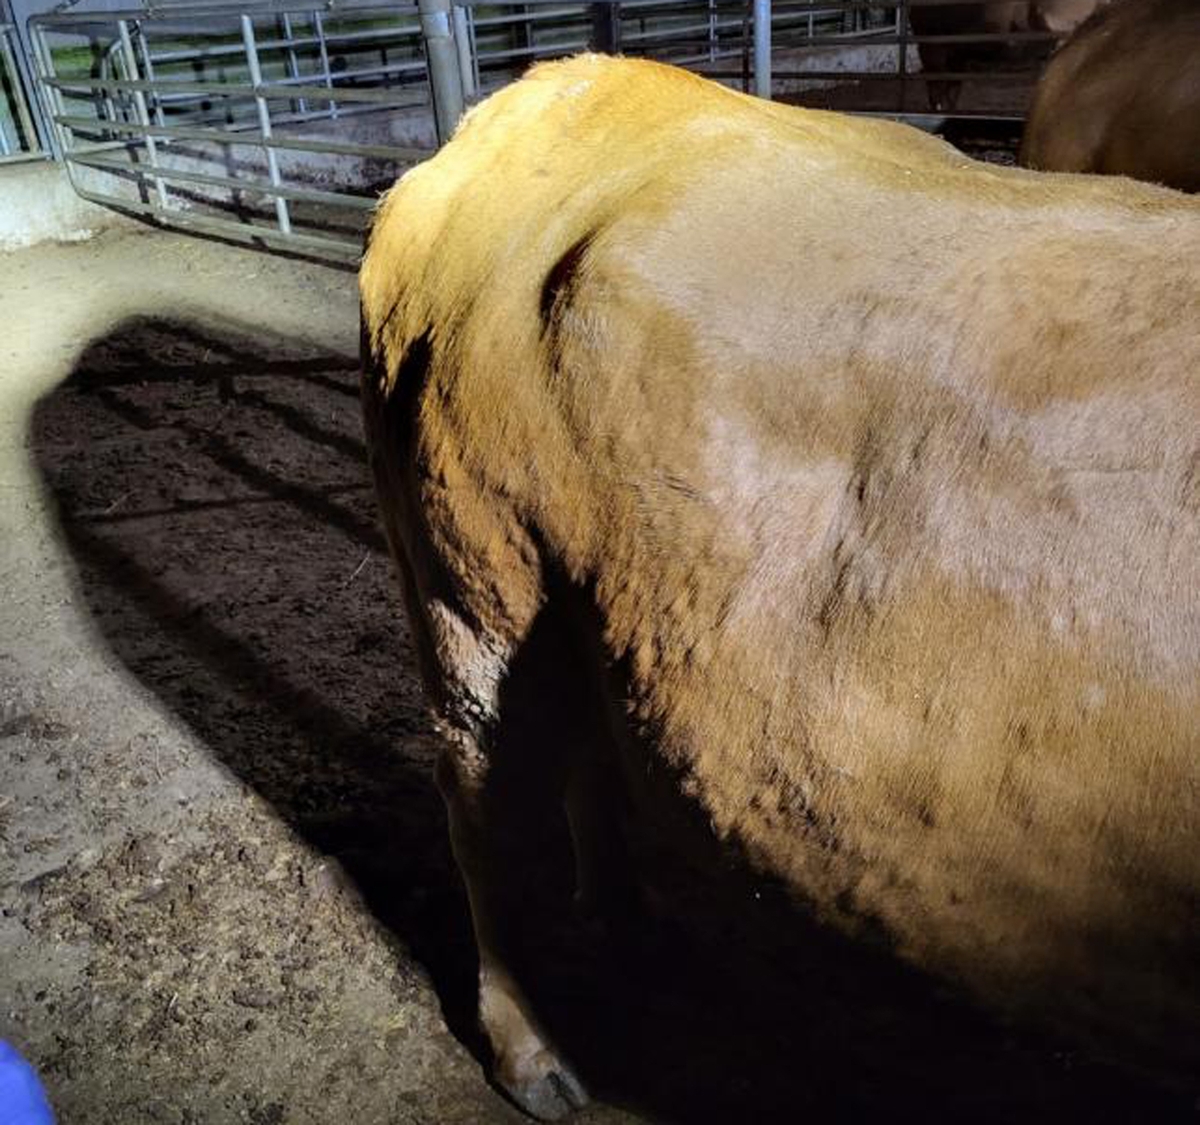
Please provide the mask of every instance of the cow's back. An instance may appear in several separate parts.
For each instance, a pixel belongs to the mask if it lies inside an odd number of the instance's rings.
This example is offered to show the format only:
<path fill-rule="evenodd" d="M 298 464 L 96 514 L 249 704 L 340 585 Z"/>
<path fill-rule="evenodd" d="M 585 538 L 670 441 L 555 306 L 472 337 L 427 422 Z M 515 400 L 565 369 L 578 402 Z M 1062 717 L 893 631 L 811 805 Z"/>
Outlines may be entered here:
<path fill-rule="evenodd" d="M 992 169 L 904 127 L 770 106 L 654 65 L 583 58 L 543 69 L 474 112 L 452 144 L 388 195 L 363 270 L 364 324 L 376 366 L 367 390 L 375 458 L 392 456 L 389 405 L 410 395 L 415 454 L 391 480 L 421 512 L 417 549 L 454 581 L 454 624 L 430 620 L 449 700 L 482 698 L 470 676 L 511 659 L 544 603 L 549 568 L 595 597 L 607 662 L 622 674 L 632 750 L 669 762 L 712 827 L 844 930 L 883 927 L 903 955 L 1011 1006 L 1061 1004 L 1058 1014 L 1167 1043 L 1196 1013 L 1192 926 L 1200 882 L 1197 739 L 1200 722 L 1200 277 L 1200 207 L 1176 194 L 1134 184 Z"/>

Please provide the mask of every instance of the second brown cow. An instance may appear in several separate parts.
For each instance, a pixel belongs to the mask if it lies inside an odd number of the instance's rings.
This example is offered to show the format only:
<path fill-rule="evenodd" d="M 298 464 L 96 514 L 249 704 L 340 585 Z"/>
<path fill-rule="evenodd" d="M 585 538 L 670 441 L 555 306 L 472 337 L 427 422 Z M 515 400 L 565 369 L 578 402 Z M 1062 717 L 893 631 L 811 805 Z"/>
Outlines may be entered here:
<path fill-rule="evenodd" d="M 1119 0 L 1087 22 L 1050 62 L 1039 85 L 1026 125 L 1020 157 L 1022 165 L 1042 170 L 1126 175 L 1188 191 L 1200 191 L 1200 4 L 1195 0 Z"/>
<path fill-rule="evenodd" d="M 942 74 L 1001 69 L 1028 69 L 1040 65 L 1050 53 L 1054 40 L 1038 33 L 1066 34 L 1088 18 L 1104 0 L 981 0 L 958 4 L 913 0 L 908 10 L 910 24 L 918 42 L 917 47 L 923 72 Z M 925 83 L 929 107 L 938 112 L 953 112 L 957 107 L 963 83 L 962 78 L 926 78 Z M 964 37 L 966 41 L 955 41 L 955 37 Z"/>

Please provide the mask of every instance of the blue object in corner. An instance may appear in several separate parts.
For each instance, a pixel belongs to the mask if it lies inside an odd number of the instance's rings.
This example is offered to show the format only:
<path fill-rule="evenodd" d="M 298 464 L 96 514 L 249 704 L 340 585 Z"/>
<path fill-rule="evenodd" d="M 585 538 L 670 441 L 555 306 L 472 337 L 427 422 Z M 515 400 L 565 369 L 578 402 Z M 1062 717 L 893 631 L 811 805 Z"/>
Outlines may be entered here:
<path fill-rule="evenodd" d="M 0 1039 L 0 1125 L 54 1125 L 54 1117 L 35 1071 L 13 1046 Z"/>

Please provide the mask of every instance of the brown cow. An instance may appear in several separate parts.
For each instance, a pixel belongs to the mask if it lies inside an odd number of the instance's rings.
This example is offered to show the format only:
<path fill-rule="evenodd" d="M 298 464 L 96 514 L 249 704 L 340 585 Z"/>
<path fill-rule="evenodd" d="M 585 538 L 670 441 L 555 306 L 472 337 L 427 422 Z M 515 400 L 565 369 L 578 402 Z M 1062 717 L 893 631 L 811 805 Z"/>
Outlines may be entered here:
<path fill-rule="evenodd" d="M 939 73 L 994 69 L 1032 68 L 1039 65 L 1049 56 L 1054 41 L 1050 39 L 1005 40 L 1003 36 L 1010 33 L 1051 32 L 1063 36 L 1088 18 L 1103 0 L 980 0 L 951 5 L 937 0 L 911 0 L 908 17 L 915 37 L 964 36 L 988 36 L 967 42 L 917 42 L 923 72 Z M 930 108 L 938 112 L 952 112 L 957 106 L 963 81 L 956 79 L 927 79 L 926 90 Z"/>
<path fill-rule="evenodd" d="M 481 963 L 480 1010 L 501 1082 L 527 1110 L 551 1118 L 584 1098 L 514 981 L 538 825 L 566 806 L 584 894 L 618 887 L 625 836 L 590 796 L 618 765 L 634 825 L 697 824 L 849 936 L 883 927 L 901 958 L 963 986 L 994 1007 L 1047 1017 L 1084 1036 L 1111 1032 L 1171 1058 L 1196 1047 L 1163 1031 L 1196 1018 L 1195 913 L 1200 863 L 1200 201 L 1131 181 L 1047 176 L 975 163 L 942 142 L 901 125 L 772 105 L 652 62 L 586 56 L 538 68 L 473 111 L 441 154 L 407 174 L 381 204 L 361 271 L 365 415 L 374 472 L 427 685 L 449 739 L 438 773 L 471 903 Z M 673 847 L 699 847 L 682 829 Z"/>
<path fill-rule="evenodd" d="M 1195 0 L 1120 0 L 1081 27 L 1050 62 L 1039 85 L 1025 129 L 1020 158 L 1022 165 L 1043 170 L 1121 174 L 1190 191 L 1200 191 L 1200 3 Z"/>

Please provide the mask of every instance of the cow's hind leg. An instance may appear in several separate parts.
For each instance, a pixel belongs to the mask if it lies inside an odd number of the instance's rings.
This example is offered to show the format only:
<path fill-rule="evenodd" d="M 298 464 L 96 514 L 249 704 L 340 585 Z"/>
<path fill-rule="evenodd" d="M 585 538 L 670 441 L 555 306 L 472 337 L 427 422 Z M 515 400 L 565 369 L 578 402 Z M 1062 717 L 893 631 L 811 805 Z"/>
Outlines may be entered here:
<path fill-rule="evenodd" d="M 537 925 L 537 912 L 531 908 L 542 890 L 534 884 L 543 859 L 535 846 L 544 836 L 526 817 L 545 815 L 525 792 L 518 801 L 502 786 L 466 767 L 460 749 L 448 751 L 439 764 L 438 779 L 449 812 L 452 846 L 468 892 L 479 959 L 479 1019 L 493 1049 L 493 1077 L 524 1110 L 543 1120 L 553 1120 L 586 1103 L 586 1093 L 568 1065 L 562 1060 L 535 1019 L 519 982 L 526 967 L 526 928 Z"/>
<path fill-rule="evenodd" d="M 635 881 L 623 827 L 627 816 L 626 799 L 614 759 L 615 751 L 603 716 L 599 716 L 579 731 L 573 746 L 573 763 L 566 790 L 566 809 L 575 861 L 575 905 L 582 918 L 593 924 L 600 924 L 610 931 L 614 925 L 642 921 L 643 906 L 639 887 Z"/>
<path fill-rule="evenodd" d="M 472 730 L 453 729 L 438 768 L 438 782 L 448 809 L 453 850 L 468 891 L 480 962 L 479 1016 L 494 1053 L 494 1078 L 522 1108 L 539 1118 L 553 1120 L 586 1103 L 584 1089 L 536 1021 L 521 985 L 530 969 L 530 948 L 537 943 L 538 931 L 567 901 L 547 901 L 547 846 L 566 842 L 565 808 L 568 784 L 578 764 L 580 742 L 593 711 L 588 709 L 566 633 L 545 609 L 509 666 L 497 695 L 497 711 Z"/>

